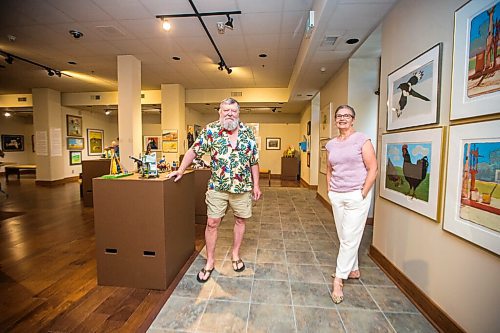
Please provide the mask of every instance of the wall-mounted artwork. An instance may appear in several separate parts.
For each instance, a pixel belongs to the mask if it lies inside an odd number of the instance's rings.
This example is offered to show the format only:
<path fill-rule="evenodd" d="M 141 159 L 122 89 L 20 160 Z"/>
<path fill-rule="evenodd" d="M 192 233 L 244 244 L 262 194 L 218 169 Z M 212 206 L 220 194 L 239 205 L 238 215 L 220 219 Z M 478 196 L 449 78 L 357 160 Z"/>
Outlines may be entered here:
<path fill-rule="evenodd" d="M 245 123 L 246 126 L 251 129 L 253 133 L 255 138 L 259 137 L 260 135 L 260 127 L 259 123 Z"/>
<path fill-rule="evenodd" d="M 83 133 L 82 126 L 82 117 L 78 116 L 70 115 L 66 115 L 67 136 L 73 136 L 82 137 Z"/>
<path fill-rule="evenodd" d="M 279 138 L 266 138 L 266 150 L 280 150 L 281 148 L 281 139 Z"/>
<path fill-rule="evenodd" d="M 382 136 L 382 151 L 380 196 L 439 222 L 439 214 L 438 210 L 441 161 L 441 152 L 443 132 L 442 128 L 387 134 Z"/>
<path fill-rule="evenodd" d="M 163 130 L 162 137 L 162 151 L 168 153 L 176 153 L 178 150 L 178 130 Z"/>
<path fill-rule="evenodd" d="M 187 146 L 188 150 L 193 144 L 195 139 L 195 134 L 194 125 L 187 125 L 187 142 Z"/>
<path fill-rule="evenodd" d="M 388 75 L 388 101 L 387 124 L 387 130 L 392 130 L 428 124 L 434 124 L 438 122 L 440 74 L 441 52 L 442 46 L 441 42 Z"/>
<path fill-rule="evenodd" d="M 67 150 L 83 150 L 84 148 L 84 139 L 83 137 L 79 138 L 67 137 Z"/>
<path fill-rule="evenodd" d="M 500 113 L 500 52 L 498 52 L 498 41 L 500 37 L 500 30 L 498 26 L 500 19 L 500 8 L 498 0 L 471 1 L 455 12 L 455 24 L 453 58 L 452 101 L 450 119 L 457 119 Z"/>
<path fill-rule="evenodd" d="M 196 125 L 195 123 L 194 128 L 194 138 L 196 139 L 199 135 L 201 131 L 201 127 L 200 125 Z"/>
<path fill-rule="evenodd" d="M 149 144 L 151 151 L 160 151 L 161 143 L 161 136 L 144 136 L 143 139 L 143 150 L 146 151 Z"/>
<path fill-rule="evenodd" d="M 162 136 L 162 140 L 171 141 L 178 140 L 178 130 L 163 130 Z"/>
<path fill-rule="evenodd" d="M 1 135 L 2 146 L 2 150 L 5 152 L 17 152 L 24 151 L 24 136 L 22 135 L 16 135 L 5 134 Z"/>
<path fill-rule="evenodd" d="M 333 105 L 334 104 L 330 102 L 327 106 L 323 107 L 324 108 L 320 110 L 319 129 L 320 139 L 323 138 L 331 138 L 333 135 L 333 126 L 332 122 L 334 110 Z"/>
<path fill-rule="evenodd" d="M 176 153 L 178 150 L 178 142 L 176 141 L 163 141 L 162 146 L 162 151 L 168 153 Z"/>
<path fill-rule="evenodd" d="M 327 169 L 327 162 L 328 154 L 327 150 L 320 150 L 319 159 L 319 172 L 326 175 Z"/>
<path fill-rule="evenodd" d="M 70 165 L 80 165 L 82 162 L 82 152 L 80 151 L 70 151 Z"/>
<path fill-rule="evenodd" d="M 91 156 L 98 155 L 102 155 L 104 151 L 103 148 L 104 136 L 104 132 L 103 130 L 95 129 L 87 129 L 87 143 L 88 155 Z"/>
<path fill-rule="evenodd" d="M 499 255 L 500 251 L 500 133 L 500 120 L 452 126 L 450 128 L 446 191 L 443 229 L 448 231 Z"/>

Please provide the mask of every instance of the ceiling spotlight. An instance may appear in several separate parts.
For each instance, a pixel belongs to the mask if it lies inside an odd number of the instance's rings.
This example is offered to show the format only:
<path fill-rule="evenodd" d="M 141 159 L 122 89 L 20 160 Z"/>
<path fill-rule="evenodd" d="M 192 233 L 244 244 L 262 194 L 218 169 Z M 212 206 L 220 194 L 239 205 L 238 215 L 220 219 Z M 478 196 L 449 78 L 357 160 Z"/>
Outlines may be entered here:
<path fill-rule="evenodd" d="M 225 26 L 224 22 L 217 22 L 217 30 L 219 34 L 224 34 L 225 32 Z"/>
<path fill-rule="evenodd" d="M 228 74 L 231 74 L 232 73 L 232 69 L 226 66 L 226 70 Z"/>
<path fill-rule="evenodd" d="M 273 113 L 276 112 L 277 108 L 275 107 L 274 106 L 271 110 Z"/>
<path fill-rule="evenodd" d="M 47 69 L 47 72 L 48 76 L 54 76 L 55 72 L 51 69 Z"/>
<path fill-rule="evenodd" d="M 75 30 L 70 30 L 69 32 L 75 39 L 79 39 L 79 38 L 83 37 L 84 34 L 82 32 Z"/>
<path fill-rule="evenodd" d="M 233 18 L 231 18 L 229 14 L 226 14 L 227 18 L 228 19 L 226 23 L 224 24 L 226 28 L 228 28 L 232 30 L 234 29 L 233 24 Z"/>
<path fill-rule="evenodd" d="M 166 19 L 163 19 L 162 23 L 162 27 L 165 31 L 169 31 L 171 30 L 171 26 L 170 22 Z"/>
<path fill-rule="evenodd" d="M 5 112 L 4 115 L 6 117 L 10 117 L 13 115 L 9 112 Z"/>
<path fill-rule="evenodd" d="M 225 66 L 224 62 L 220 61 L 218 64 L 218 70 L 223 71 Z"/>
<path fill-rule="evenodd" d="M 61 72 L 59 70 L 55 70 L 54 72 L 56 76 L 61 77 Z"/>
<path fill-rule="evenodd" d="M 111 114 L 111 110 L 105 110 L 105 115 L 107 115 L 107 116 Z"/>
<path fill-rule="evenodd" d="M 346 39 L 346 43 L 351 45 L 354 44 L 358 43 L 359 41 L 360 40 L 356 38 L 352 38 L 347 40 Z"/>
<path fill-rule="evenodd" d="M 9 55 L 5 58 L 5 62 L 9 63 L 7 64 L 12 64 L 14 60 L 12 56 L 10 55 Z"/>

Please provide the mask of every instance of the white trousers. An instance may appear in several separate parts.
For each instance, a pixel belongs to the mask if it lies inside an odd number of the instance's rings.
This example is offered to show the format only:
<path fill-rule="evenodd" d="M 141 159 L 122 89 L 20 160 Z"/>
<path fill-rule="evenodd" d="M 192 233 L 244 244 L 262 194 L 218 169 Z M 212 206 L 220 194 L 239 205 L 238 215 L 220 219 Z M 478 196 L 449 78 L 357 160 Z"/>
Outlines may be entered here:
<path fill-rule="evenodd" d="M 335 276 L 346 280 L 350 272 L 359 269 L 358 262 L 358 251 L 362 237 L 371 201 L 372 191 L 363 199 L 360 189 L 359 190 L 344 193 L 329 191 L 328 194 L 332 207 L 335 223 L 340 245 L 337 260 L 336 271 Z"/>

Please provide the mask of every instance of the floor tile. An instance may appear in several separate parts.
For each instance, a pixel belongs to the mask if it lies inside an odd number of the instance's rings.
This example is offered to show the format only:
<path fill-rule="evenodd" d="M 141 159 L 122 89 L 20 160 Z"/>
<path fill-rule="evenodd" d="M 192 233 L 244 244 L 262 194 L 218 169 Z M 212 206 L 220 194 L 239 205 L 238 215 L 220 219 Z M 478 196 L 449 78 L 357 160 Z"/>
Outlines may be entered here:
<path fill-rule="evenodd" d="M 213 299 L 231 301 L 249 302 L 251 293 L 252 281 L 251 279 L 246 279 L 223 277 L 221 276 L 217 279 L 217 283 L 215 285 L 210 298 Z"/>
<path fill-rule="evenodd" d="M 290 285 L 288 281 L 262 280 L 255 280 L 252 289 L 251 303 L 278 304 L 287 305 L 291 305 Z"/>
<path fill-rule="evenodd" d="M 319 283 L 324 283 L 326 282 L 319 265 L 305 265 L 289 264 L 288 266 L 289 276 L 289 280 L 295 282 Z"/>
<path fill-rule="evenodd" d="M 256 262 L 259 263 L 278 263 L 285 264 L 286 262 L 285 255 L 285 251 L 281 250 L 274 250 L 258 249 L 257 252 L 257 257 Z"/>
<path fill-rule="evenodd" d="M 207 304 L 206 309 L 202 316 L 198 326 L 197 332 L 229 333 L 234 332 L 245 332 L 249 310 L 249 303 L 230 302 L 224 301 L 210 300 Z"/>
<path fill-rule="evenodd" d="M 251 304 L 247 332 L 258 333 L 272 332 L 275 333 L 288 333 L 296 331 L 292 307 L 284 305 L 256 304 Z"/>
<path fill-rule="evenodd" d="M 339 310 L 339 312 L 346 330 L 347 332 L 352 333 L 393 333 L 394 331 L 389 322 L 387 321 L 382 312 L 376 311 L 350 310 Z"/>
<path fill-rule="evenodd" d="M 319 307 L 331 308 L 335 306 L 330 297 L 329 290 L 326 284 L 316 284 L 300 282 L 291 282 L 292 296 L 293 304 L 297 305 Z"/>
<path fill-rule="evenodd" d="M 278 280 L 288 280 L 287 264 L 265 263 L 256 263 L 255 268 L 255 276 L 254 274 L 255 279 Z"/>
<path fill-rule="evenodd" d="M 418 313 L 417 309 L 399 289 L 394 287 L 367 286 L 366 287 L 371 294 L 373 298 L 384 312 L 409 312 Z"/>
<path fill-rule="evenodd" d="M 206 300 L 197 300 L 190 298 L 177 297 L 172 295 L 163 307 L 151 327 L 152 329 L 161 330 L 181 330 L 189 332 L 195 332 L 195 330 L 206 306 Z"/>
<path fill-rule="evenodd" d="M 344 295 L 344 299 L 342 303 L 338 304 L 338 308 L 354 308 L 363 309 L 378 310 L 377 304 L 375 303 L 370 295 L 364 286 L 360 285 L 344 284 L 343 291 Z"/>
<path fill-rule="evenodd" d="M 297 330 L 298 333 L 321 333 L 344 332 L 344 331 L 340 317 L 336 309 L 330 309 L 310 307 L 304 307 L 296 306 L 294 309 L 296 318 Z"/>
<path fill-rule="evenodd" d="M 398 333 L 433 333 L 437 331 L 427 320 L 422 314 L 418 313 L 385 313 L 387 318 L 394 328 Z"/>

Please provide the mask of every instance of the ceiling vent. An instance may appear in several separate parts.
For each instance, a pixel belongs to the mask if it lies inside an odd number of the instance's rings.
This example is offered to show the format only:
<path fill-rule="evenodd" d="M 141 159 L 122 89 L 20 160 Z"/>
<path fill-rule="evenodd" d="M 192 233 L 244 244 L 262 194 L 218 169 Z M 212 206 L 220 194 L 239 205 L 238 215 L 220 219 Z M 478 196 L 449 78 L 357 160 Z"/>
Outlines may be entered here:
<path fill-rule="evenodd" d="M 101 96 L 99 95 L 92 95 L 90 96 L 91 100 L 100 100 L 101 98 Z"/>
<path fill-rule="evenodd" d="M 20 97 L 16 100 L 18 100 L 18 102 L 26 102 L 27 100 L 27 98 L 25 97 Z"/>
<path fill-rule="evenodd" d="M 113 26 L 96 26 L 96 30 L 97 30 L 105 36 L 109 38 L 115 38 L 119 37 L 121 38 L 126 36 L 124 33 L 117 28 Z"/>
<path fill-rule="evenodd" d="M 322 50 L 329 49 L 333 49 L 338 38 L 337 36 L 325 36 L 320 45 L 320 49 L 324 49 Z"/>
<path fill-rule="evenodd" d="M 231 97 L 240 97 L 242 96 L 242 92 L 231 92 Z"/>

